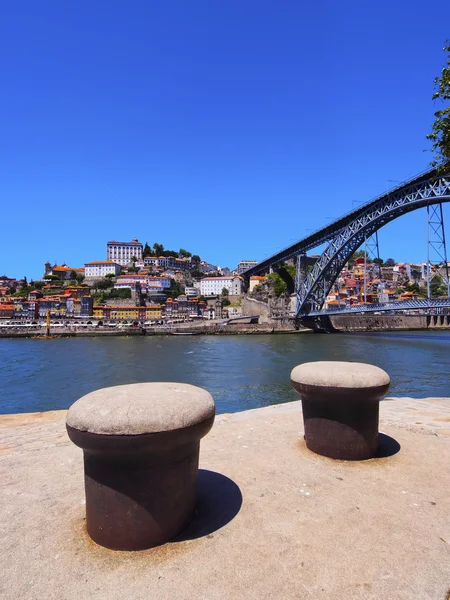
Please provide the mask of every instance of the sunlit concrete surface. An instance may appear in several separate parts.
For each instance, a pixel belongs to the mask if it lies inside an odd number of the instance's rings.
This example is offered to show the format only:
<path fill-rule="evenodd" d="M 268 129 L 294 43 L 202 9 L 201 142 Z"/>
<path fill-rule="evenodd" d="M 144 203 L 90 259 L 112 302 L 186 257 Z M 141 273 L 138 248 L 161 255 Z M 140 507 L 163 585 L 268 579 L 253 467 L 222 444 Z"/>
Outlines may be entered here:
<path fill-rule="evenodd" d="M 92 543 L 85 532 L 82 451 L 69 442 L 65 430 L 65 411 L 32 414 L 0 416 L 1 540 L 0 598 L 5 599 L 121 599 L 269 599 L 346 599 L 445 600 L 450 583 L 450 399 L 393 399 L 382 402 L 380 428 L 388 437 L 383 438 L 382 458 L 358 463 L 334 461 L 311 453 L 304 446 L 301 404 L 297 402 L 218 417 L 210 434 L 201 441 L 198 512 L 195 521 L 181 539 L 152 550 L 133 553 L 108 551 Z"/>

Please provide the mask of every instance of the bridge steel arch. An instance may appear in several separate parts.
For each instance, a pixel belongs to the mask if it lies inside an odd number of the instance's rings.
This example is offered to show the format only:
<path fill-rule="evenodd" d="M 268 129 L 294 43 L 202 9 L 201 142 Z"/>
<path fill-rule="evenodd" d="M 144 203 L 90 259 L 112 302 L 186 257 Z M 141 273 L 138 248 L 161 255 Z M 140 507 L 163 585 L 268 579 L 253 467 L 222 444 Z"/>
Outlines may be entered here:
<path fill-rule="evenodd" d="M 361 208 L 352 220 L 348 220 L 345 226 L 335 231 L 333 237 L 328 239 L 328 245 L 309 273 L 303 273 L 297 280 L 297 295 L 296 318 L 321 310 L 329 293 L 339 274 L 350 257 L 362 244 L 364 240 L 372 235 L 386 224 L 405 214 L 426 206 L 450 201 L 450 174 L 439 175 L 429 172 L 427 178 L 421 177 L 373 201 Z"/>

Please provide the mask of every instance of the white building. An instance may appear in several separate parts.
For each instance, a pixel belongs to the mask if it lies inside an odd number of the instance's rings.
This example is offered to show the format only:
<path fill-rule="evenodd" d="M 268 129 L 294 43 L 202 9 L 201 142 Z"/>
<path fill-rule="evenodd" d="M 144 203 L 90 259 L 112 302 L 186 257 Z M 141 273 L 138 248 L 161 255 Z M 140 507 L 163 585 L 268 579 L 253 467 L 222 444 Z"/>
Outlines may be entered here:
<path fill-rule="evenodd" d="M 237 269 L 237 273 L 240 274 L 249 269 L 257 265 L 259 261 L 249 260 L 243 260 L 238 263 Z"/>
<path fill-rule="evenodd" d="M 197 287 L 185 287 L 185 295 L 189 298 L 194 298 L 198 297 L 198 293 L 199 291 Z"/>
<path fill-rule="evenodd" d="M 209 296 L 220 295 L 225 287 L 228 291 L 229 295 L 241 295 L 242 293 L 243 282 L 242 278 L 235 276 L 229 276 L 225 277 L 206 277 L 200 281 L 200 294 L 204 296 Z"/>
<path fill-rule="evenodd" d="M 112 273 L 115 277 L 119 275 L 121 271 L 121 266 L 115 262 L 108 260 L 104 261 L 96 261 L 85 263 L 85 278 L 94 278 L 103 277 Z"/>
<path fill-rule="evenodd" d="M 130 242 L 118 242 L 114 240 L 107 242 L 107 259 L 124 266 L 128 265 L 133 263 L 133 257 L 136 258 L 138 263 L 141 263 L 143 259 L 143 245 L 135 238 Z"/>

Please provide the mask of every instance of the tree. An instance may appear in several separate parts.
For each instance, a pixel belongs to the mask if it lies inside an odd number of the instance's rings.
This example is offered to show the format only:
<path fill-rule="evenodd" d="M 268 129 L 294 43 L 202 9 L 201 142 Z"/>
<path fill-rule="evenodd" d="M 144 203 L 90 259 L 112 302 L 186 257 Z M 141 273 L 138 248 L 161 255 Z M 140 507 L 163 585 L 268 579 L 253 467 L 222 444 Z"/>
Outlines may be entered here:
<path fill-rule="evenodd" d="M 182 248 L 180 248 L 179 253 L 178 253 L 180 257 L 184 258 L 188 258 L 192 256 L 191 253 Z"/>
<path fill-rule="evenodd" d="M 76 280 L 77 275 L 76 271 L 72 270 L 71 271 L 69 277 L 72 280 Z"/>
<path fill-rule="evenodd" d="M 47 281 L 60 281 L 60 280 L 59 276 L 50 274 L 47 274 L 43 279 Z"/>
<path fill-rule="evenodd" d="M 419 286 L 417 282 L 409 282 L 405 287 L 405 291 L 410 292 L 419 293 Z"/>
<path fill-rule="evenodd" d="M 225 307 L 230 305 L 231 303 L 229 299 L 228 298 L 224 298 L 222 301 L 222 306 Z"/>
<path fill-rule="evenodd" d="M 171 298 L 177 297 L 182 293 L 182 289 L 180 283 L 173 279 L 171 279 L 171 283 L 170 288 L 166 290 L 166 293 L 168 297 L 173 297 Z"/>
<path fill-rule="evenodd" d="M 221 295 L 224 297 L 228 297 L 229 293 L 229 291 L 225 286 L 222 290 Z"/>
<path fill-rule="evenodd" d="M 450 159 L 450 103 L 434 113 L 435 119 L 433 123 L 431 133 L 426 136 L 432 143 L 431 152 L 435 153 L 431 165 L 442 169 Z M 444 104 L 450 101 L 450 40 L 446 40 L 443 50 L 447 53 L 447 59 L 444 68 L 442 69 L 441 76 L 434 79 L 435 91 L 431 100 L 439 100 Z"/>
<path fill-rule="evenodd" d="M 148 243 L 149 242 L 146 242 L 143 251 L 143 257 L 153 256 L 152 255 L 152 251 Z"/>
<path fill-rule="evenodd" d="M 389 258 L 385 261 L 384 265 L 390 267 L 392 267 L 396 265 L 396 263 L 394 259 L 393 258 Z"/>
<path fill-rule="evenodd" d="M 279 296 L 286 293 L 287 289 L 286 283 L 285 282 L 280 276 L 278 273 L 275 272 L 268 275 L 267 274 L 267 279 L 273 282 L 273 287 L 275 295 Z"/>
<path fill-rule="evenodd" d="M 374 258 L 373 261 L 373 263 L 378 265 L 381 266 L 385 263 L 384 262 L 383 259 L 379 258 Z"/>
<path fill-rule="evenodd" d="M 76 276 L 76 281 L 77 279 L 78 284 L 80 284 L 84 281 L 85 277 L 82 273 L 78 273 Z"/>
<path fill-rule="evenodd" d="M 105 277 L 100 280 L 96 283 L 95 287 L 100 290 L 104 290 L 112 288 L 114 284 L 111 280 L 111 279 Z"/>
<path fill-rule="evenodd" d="M 155 243 L 154 242 L 153 247 L 156 256 L 162 256 L 164 252 L 164 248 L 163 244 Z"/>
<path fill-rule="evenodd" d="M 191 262 L 196 265 L 198 265 L 201 261 L 200 256 L 196 254 L 194 255 L 192 255 L 192 260 Z"/>

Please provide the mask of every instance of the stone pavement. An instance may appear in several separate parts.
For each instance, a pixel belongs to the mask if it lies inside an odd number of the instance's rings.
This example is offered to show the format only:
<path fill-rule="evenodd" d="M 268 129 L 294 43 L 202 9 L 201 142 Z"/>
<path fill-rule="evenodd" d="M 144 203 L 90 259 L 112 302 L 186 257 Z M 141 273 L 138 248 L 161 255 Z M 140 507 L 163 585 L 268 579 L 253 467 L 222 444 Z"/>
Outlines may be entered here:
<path fill-rule="evenodd" d="M 301 404 L 297 402 L 218 417 L 211 433 L 201 443 L 198 513 L 191 527 L 176 541 L 148 551 L 132 553 L 109 551 L 93 544 L 85 533 L 82 452 L 67 439 L 64 423 L 65 411 L 0 416 L 0 447 L 2 567 L 0 571 L 0 598 L 7 600 L 32 599 L 159 599 L 283 599 L 445 600 L 450 587 L 450 399 L 413 400 L 404 398 L 382 402 L 380 429 L 392 438 L 383 438 L 384 457 L 359 463 L 332 460 L 312 454 L 304 447 Z"/>

